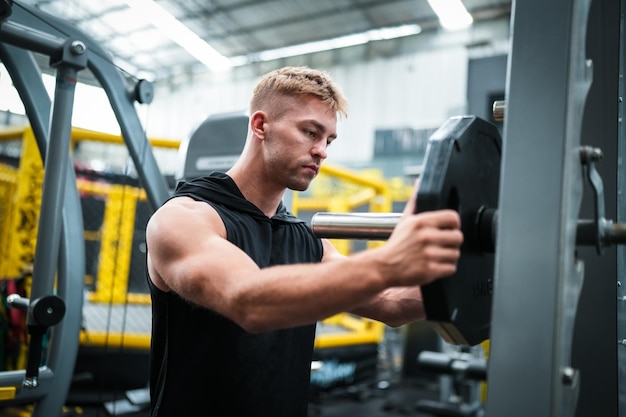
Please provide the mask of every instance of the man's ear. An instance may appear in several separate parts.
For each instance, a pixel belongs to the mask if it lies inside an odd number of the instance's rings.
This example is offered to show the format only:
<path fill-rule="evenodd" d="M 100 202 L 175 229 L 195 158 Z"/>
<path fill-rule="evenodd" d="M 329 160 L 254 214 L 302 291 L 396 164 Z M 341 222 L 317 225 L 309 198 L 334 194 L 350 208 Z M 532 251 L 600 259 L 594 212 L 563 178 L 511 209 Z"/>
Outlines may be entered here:
<path fill-rule="evenodd" d="M 267 132 L 267 126 L 268 118 L 267 114 L 263 111 L 255 111 L 250 117 L 250 128 L 254 136 L 262 140 L 265 139 Z"/>

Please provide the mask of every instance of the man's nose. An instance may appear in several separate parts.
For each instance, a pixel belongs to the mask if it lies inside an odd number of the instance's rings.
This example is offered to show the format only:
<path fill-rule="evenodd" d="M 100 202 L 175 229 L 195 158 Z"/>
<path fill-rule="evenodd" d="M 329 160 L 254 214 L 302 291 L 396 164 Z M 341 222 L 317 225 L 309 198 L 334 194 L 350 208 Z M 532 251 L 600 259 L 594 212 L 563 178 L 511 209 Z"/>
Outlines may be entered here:
<path fill-rule="evenodd" d="M 326 141 L 318 141 L 313 147 L 311 151 L 314 156 L 317 156 L 322 159 L 326 159 L 327 155 L 327 147 L 328 145 Z"/>

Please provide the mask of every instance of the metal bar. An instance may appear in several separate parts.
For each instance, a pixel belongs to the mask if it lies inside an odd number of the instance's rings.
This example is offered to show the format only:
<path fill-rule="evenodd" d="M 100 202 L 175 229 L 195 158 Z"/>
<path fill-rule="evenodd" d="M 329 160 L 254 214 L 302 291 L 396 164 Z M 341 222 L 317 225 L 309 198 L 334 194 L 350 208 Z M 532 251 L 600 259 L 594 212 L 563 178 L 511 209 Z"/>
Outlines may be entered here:
<path fill-rule="evenodd" d="M 153 209 L 157 208 L 170 197 L 165 179 L 159 168 L 146 135 L 137 115 L 134 105 L 128 94 L 116 67 L 112 63 L 97 55 L 91 54 L 88 66 L 101 84 L 106 93 L 121 129 L 122 134 L 142 184 L 146 191 L 148 201 Z"/>
<path fill-rule="evenodd" d="M 13 45 L 22 48 L 41 53 L 50 56 L 59 52 L 63 47 L 65 40 L 22 24 L 11 21 L 5 21 L 0 26 L 0 37 L 3 43 Z"/>
<path fill-rule="evenodd" d="M 62 225 L 57 274 L 58 278 L 56 290 L 59 296 L 65 301 L 66 311 L 65 316 L 61 322 L 52 328 L 47 364 L 54 372 L 54 384 L 50 385 L 48 395 L 36 405 L 32 417 L 46 417 L 61 414 L 66 399 L 69 392 L 74 373 L 74 367 L 79 348 L 78 342 L 82 324 L 84 295 L 85 263 L 85 247 L 83 219 L 81 202 L 76 185 L 75 173 L 72 164 L 66 164 L 66 181 L 62 219 Z"/>
<path fill-rule="evenodd" d="M 572 416 L 576 402 L 576 372 L 570 367 L 571 337 L 584 268 L 575 258 L 575 234 L 582 193 L 582 181 L 579 158 L 575 151 L 580 144 L 581 114 L 589 84 L 589 69 L 584 58 L 586 22 L 589 1 L 583 0 L 526 0 L 514 2 L 512 14 L 512 39 L 508 65 L 501 183 L 500 188 L 492 322 L 490 344 L 488 398 L 485 412 L 487 416 L 528 417 Z M 537 198 L 536 187 L 540 183 L 542 190 L 541 198 Z"/>
<path fill-rule="evenodd" d="M 386 240 L 390 235 L 400 219 L 402 215 L 401 213 L 338 213 L 320 212 L 313 215 L 311 219 L 311 227 L 314 234 L 318 237 L 337 239 Z"/>
<path fill-rule="evenodd" d="M 39 386 L 37 389 L 27 390 L 18 390 L 17 397 L 20 403 L 23 403 L 40 400 L 42 397 L 42 393 L 48 395 L 52 386 L 56 383 L 57 378 L 55 373 L 50 369 L 46 367 L 41 367 L 39 374 Z M 25 370 L 16 370 L 14 371 L 4 371 L 0 372 L 0 386 L 4 387 L 13 386 L 20 386 L 25 377 Z M 60 412 L 66 397 L 62 397 L 63 401 L 57 410 L 48 409 L 48 414 L 43 413 L 39 414 L 33 413 L 33 416 L 37 415 L 50 417 L 55 416 L 60 416 Z M 39 408 L 39 405 L 34 408 Z"/>
<path fill-rule="evenodd" d="M 626 7 L 626 0 L 620 0 L 620 35 L 619 50 L 618 119 L 617 157 L 620 162 L 626 160 L 625 132 L 626 124 L 624 124 L 624 98 L 626 93 L 624 81 L 625 72 L 625 48 L 624 37 L 626 33 L 624 11 Z M 623 163 L 619 163 L 617 169 L 617 223 L 626 222 L 626 195 L 623 191 L 626 187 L 626 169 Z M 618 352 L 618 386 L 619 410 L 626 410 L 626 373 L 623 366 L 626 362 L 626 349 L 624 345 L 620 345 Z M 616 284 L 618 300 L 626 295 L 624 278 L 626 271 L 626 247 L 618 247 L 617 252 L 617 280 Z M 624 303 L 618 302 L 617 307 L 617 318 L 616 335 L 618 340 L 625 340 L 626 316 Z"/>
<path fill-rule="evenodd" d="M 56 272 L 56 264 L 58 260 L 59 254 L 63 200 L 65 193 L 65 175 L 69 159 L 69 150 L 71 130 L 71 119 L 77 73 L 76 69 L 70 66 L 61 65 L 58 69 L 53 112 L 50 134 L 50 143 L 55 145 L 49 147 L 44 164 L 45 168 L 41 208 L 34 264 L 34 272 L 30 299 L 35 299 L 53 292 L 52 279 L 44 279 L 40 277 L 53 277 Z"/>
<path fill-rule="evenodd" d="M 311 228 L 315 236 L 320 238 L 339 239 L 374 240 L 387 240 L 402 217 L 402 213 L 342 213 L 318 212 L 311 217 Z M 588 246 L 622 244 L 626 244 L 626 224 L 613 223 L 611 220 L 599 219 L 600 237 L 596 232 L 597 225 L 594 219 L 579 219 L 577 225 L 576 244 Z"/>

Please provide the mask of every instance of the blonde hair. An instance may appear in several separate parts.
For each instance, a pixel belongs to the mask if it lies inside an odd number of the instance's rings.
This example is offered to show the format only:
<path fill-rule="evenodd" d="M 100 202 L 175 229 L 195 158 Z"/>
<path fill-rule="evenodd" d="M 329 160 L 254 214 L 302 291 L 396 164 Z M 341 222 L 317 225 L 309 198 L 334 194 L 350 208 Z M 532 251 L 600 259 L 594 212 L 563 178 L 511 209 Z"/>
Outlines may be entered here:
<path fill-rule="evenodd" d="M 261 77 L 254 89 L 250 104 L 250 114 L 262 109 L 269 111 L 273 110 L 280 114 L 288 109 L 281 107 L 281 101 L 286 97 L 296 97 L 302 95 L 312 95 L 329 105 L 333 111 L 347 117 L 347 101 L 340 89 L 332 79 L 328 73 L 306 67 L 284 67 L 268 73 Z"/>

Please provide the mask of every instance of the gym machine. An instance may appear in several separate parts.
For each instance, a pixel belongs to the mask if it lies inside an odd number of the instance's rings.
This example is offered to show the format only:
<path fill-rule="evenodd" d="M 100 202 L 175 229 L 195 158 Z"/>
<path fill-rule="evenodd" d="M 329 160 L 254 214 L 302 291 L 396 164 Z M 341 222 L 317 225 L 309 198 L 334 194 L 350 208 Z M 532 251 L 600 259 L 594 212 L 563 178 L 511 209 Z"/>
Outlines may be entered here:
<path fill-rule="evenodd" d="M 28 348 L 28 367 L 23 370 L 0 372 L 0 390 L 4 405 L 34 403 L 32 416 L 60 416 L 70 386 L 77 352 L 82 313 L 85 266 L 81 208 L 73 169 L 69 161 L 69 149 L 74 91 L 79 72 L 88 69 L 106 92 L 139 177 L 145 188 L 150 205 L 155 209 L 170 196 L 166 183 L 160 172 L 134 107 L 134 103 L 149 103 L 152 99 L 151 85 L 145 81 L 124 79 L 106 51 L 87 35 L 66 22 L 32 7 L 9 0 L 1 0 L 0 5 L 0 59 L 7 69 L 22 100 L 45 166 L 41 212 L 47 215 L 40 216 L 30 298 L 26 299 L 15 295 L 9 297 L 8 302 L 12 307 L 26 309 L 30 336 Z M 56 72 L 56 86 L 53 106 L 44 86 L 35 56 L 48 56 L 50 68 Z M 50 341 L 44 355 L 41 337 L 50 330 Z"/>
<path fill-rule="evenodd" d="M 418 356 L 417 360 L 423 371 L 446 375 L 450 378 L 449 391 L 443 401 L 437 401 L 425 399 L 418 400 L 416 404 L 417 409 L 430 415 L 452 417 L 476 417 L 482 415 L 483 405 L 479 397 L 477 382 L 487 381 L 485 358 L 476 358 L 468 352 L 462 352 L 452 355 L 440 352 L 422 351 Z"/>
<path fill-rule="evenodd" d="M 501 140 L 496 126 L 474 116 L 452 117 L 430 137 L 417 196 L 416 213 L 440 209 L 453 209 L 460 214 L 465 239 L 456 274 L 449 280 L 439 280 L 422 287 L 426 316 L 440 336 L 449 344 L 474 346 L 489 338 L 493 289 L 494 254 L 497 242 L 498 218 L 497 206 L 501 159 Z M 594 246 L 600 256 L 606 246 L 626 243 L 626 226 L 605 218 L 603 183 L 595 165 L 603 156 L 600 149 L 583 146 L 579 151 L 581 168 L 593 191 L 595 204 L 594 219 L 578 219 L 575 237 L 576 244 Z M 402 213 L 340 213 L 318 212 L 311 219 L 312 232 L 318 237 L 336 239 L 382 240 L 389 237 L 402 217 Z"/>
<path fill-rule="evenodd" d="M 555 416 L 618 415 L 617 359 L 615 297 L 617 280 L 610 282 L 599 271 L 606 269 L 597 259 L 603 258 L 605 263 L 614 260 L 616 251 L 623 260 L 623 249 L 612 245 L 624 243 L 623 212 L 617 213 L 617 224 L 606 218 L 605 198 L 614 203 L 613 192 L 605 193 L 598 162 L 602 155 L 624 158 L 620 140 L 622 90 L 617 81 L 623 77 L 621 37 L 623 2 L 581 0 L 548 2 L 529 0 L 515 2 L 512 13 L 512 40 L 506 87 L 506 110 L 496 206 L 485 200 L 475 207 L 463 188 L 468 186 L 479 195 L 491 178 L 465 172 L 472 180 L 459 176 L 446 186 L 447 178 L 426 167 L 417 200 L 419 207 L 458 209 L 463 219 L 466 241 L 457 276 L 442 281 L 439 289 L 424 288 L 425 313 L 443 339 L 456 343 L 472 344 L 486 338 L 490 340 L 487 399 L 484 410 L 487 416 Z M 457 118 L 434 134 L 429 145 L 434 155 L 451 157 L 443 160 L 433 155 L 434 167 L 450 169 L 445 165 L 467 146 L 461 130 L 446 146 L 441 144 L 465 119 Z M 397 219 L 391 214 L 354 223 L 354 218 L 330 221 L 379 240 Z M 465 274 L 468 254 L 490 264 L 494 274 Z M 580 216 L 584 210 L 583 190 L 590 187 L 593 199 L 591 216 Z M 469 134 L 490 144 L 497 142 L 487 126 Z M 313 226 L 320 226 L 331 217 L 320 216 Z M 585 246 L 592 246 L 596 256 L 591 258 Z M 587 297 L 595 296 L 595 305 L 590 306 Z M 604 298 L 587 294 L 592 291 L 604 294 Z M 612 185 L 614 176 L 603 177 Z M 488 257 L 493 243 L 493 259 Z M 494 155 L 498 146 L 490 145 Z M 478 163 L 477 169 L 489 169 Z"/>

